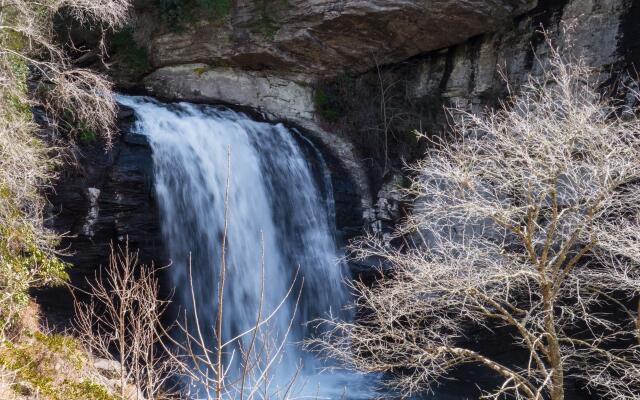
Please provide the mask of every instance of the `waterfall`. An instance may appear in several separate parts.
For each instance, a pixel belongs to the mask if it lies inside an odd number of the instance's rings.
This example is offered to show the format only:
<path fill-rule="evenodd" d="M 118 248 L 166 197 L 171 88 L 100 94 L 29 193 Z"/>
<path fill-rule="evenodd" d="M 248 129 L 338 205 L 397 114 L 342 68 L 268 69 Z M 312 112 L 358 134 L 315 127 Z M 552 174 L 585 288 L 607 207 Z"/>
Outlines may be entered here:
<path fill-rule="evenodd" d="M 226 250 L 227 269 L 223 306 L 223 340 L 228 340 L 254 326 L 260 303 L 266 316 L 279 308 L 268 324 L 269 342 L 287 342 L 273 377 L 274 388 L 286 385 L 290 376 L 300 368 L 295 390 L 297 395 L 316 395 L 320 398 L 339 399 L 365 398 L 352 376 L 317 371 L 324 364 L 301 349 L 300 342 L 308 335 L 306 322 L 329 314 L 338 315 L 349 298 L 343 282 L 346 270 L 339 258 L 335 241 L 334 208 L 330 176 L 319 152 L 299 134 L 281 125 L 255 121 L 243 114 L 224 108 L 183 103 L 163 104 L 146 97 L 119 96 L 119 102 L 134 109 L 137 119 L 135 130 L 149 139 L 153 155 L 155 190 L 160 211 L 162 234 L 173 265 L 167 270 L 175 292 L 173 300 L 181 306 L 192 326 L 196 314 L 201 326 L 208 327 L 206 340 L 213 346 L 219 272 L 224 224 L 226 184 L 229 176 L 227 245 Z M 224 352 L 230 363 L 238 362 L 240 352 Z M 197 307 L 194 311 L 189 275 L 189 259 L 191 264 L 193 293 Z"/>

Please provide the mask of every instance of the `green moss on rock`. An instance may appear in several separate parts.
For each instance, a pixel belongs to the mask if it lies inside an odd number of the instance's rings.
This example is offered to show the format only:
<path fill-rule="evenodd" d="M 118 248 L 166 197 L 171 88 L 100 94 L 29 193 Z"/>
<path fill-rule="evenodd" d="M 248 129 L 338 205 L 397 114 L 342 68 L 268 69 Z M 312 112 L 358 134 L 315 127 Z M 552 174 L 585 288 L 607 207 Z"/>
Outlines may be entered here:
<path fill-rule="evenodd" d="M 113 400 L 118 399 L 103 386 L 86 377 L 83 373 L 83 368 L 86 362 L 79 345 L 74 338 L 57 334 L 47 335 L 38 331 L 31 338 L 18 343 L 6 341 L 0 344 L 0 366 L 15 373 L 16 380 L 11 387 L 16 393 L 25 396 L 37 394 L 38 398 L 45 400 Z"/>

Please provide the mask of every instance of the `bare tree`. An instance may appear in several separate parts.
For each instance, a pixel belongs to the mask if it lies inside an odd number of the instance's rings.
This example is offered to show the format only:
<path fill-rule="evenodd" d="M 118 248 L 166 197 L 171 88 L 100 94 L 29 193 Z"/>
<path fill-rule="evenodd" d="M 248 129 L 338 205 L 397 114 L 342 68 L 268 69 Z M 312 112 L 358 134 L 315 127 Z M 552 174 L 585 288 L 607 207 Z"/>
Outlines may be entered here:
<path fill-rule="evenodd" d="M 483 398 L 564 399 L 568 380 L 575 379 L 605 399 L 639 399 L 640 393 L 640 121 L 634 110 L 600 96 L 593 72 L 580 60 L 565 61 L 560 50 L 551 46 L 550 60 L 538 80 L 532 78 L 523 90 L 498 110 L 488 110 L 480 115 L 453 108 L 453 136 L 434 144 L 424 158 L 409 168 L 415 177 L 406 193 L 416 201 L 414 211 L 396 232 L 406 245 L 395 249 L 375 237 L 366 237 L 353 244 L 354 258 L 379 257 L 392 268 L 393 276 L 382 277 L 373 287 L 353 281 L 360 317 L 354 322 L 320 321 L 329 327 L 327 333 L 309 344 L 363 372 L 390 372 L 388 384 L 406 394 L 432 388 L 458 366 L 470 363 L 488 369 L 503 380 L 502 385 L 485 393 Z M 524 364 L 512 359 L 507 363 L 469 347 L 465 333 L 477 327 L 491 329 L 503 326 L 528 358 Z"/>
<path fill-rule="evenodd" d="M 147 399 L 157 399 L 167 394 L 167 382 L 177 371 L 177 365 L 163 353 L 161 343 L 162 338 L 161 333 L 162 316 L 168 303 L 160 298 L 155 266 L 138 265 L 137 254 L 129 251 L 128 245 L 124 248 L 112 249 L 108 267 L 89 283 L 90 302 L 86 303 L 76 302 L 76 331 L 81 340 L 94 355 L 108 359 L 116 358 L 119 363 L 120 395 L 121 399 L 133 399 L 142 396 Z M 126 393 L 130 384 L 137 388 L 136 393 Z"/>
<path fill-rule="evenodd" d="M 407 117 L 406 112 L 392 110 L 390 106 L 394 100 L 393 91 L 396 86 L 402 82 L 399 80 L 393 80 L 385 79 L 383 71 L 376 57 L 373 57 L 376 67 L 378 86 L 380 101 L 380 110 L 379 114 L 382 119 L 381 126 L 367 128 L 373 131 L 382 132 L 383 138 L 383 145 L 382 147 L 384 159 L 382 173 L 382 177 L 386 177 L 389 172 L 389 136 L 392 131 L 393 125 Z"/>
<path fill-rule="evenodd" d="M 55 140 L 44 140 L 33 120 L 32 107 L 39 106 L 46 111 L 50 125 L 55 128 L 63 119 L 70 120 L 76 128 L 67 130 L 72 136 L 80 128 L 90 130 L 103 136 L 108 144 L 114 132 L 116 106 L 109 83 L 103 78 L 87 70 L 75 68 L 63 46 L 55 40 L 54 19 L 60 13 L 67 13 L 84 23 L 98 25 L 105 29 L 114 29 L 123 25 L 127 18 L 128 0 L 1 0 L 0 5 L 0 294 L 0 338 L 11 327 L 15 316 L 27 302 L 29 288 L 62 281 L 66 276 L 66 265 L 58 260 L 56 246 L 60 236 L 45 228 L 43 214 L 45 203 L 43 191 L 55 177 L 56 167 L 60 165 L 61 148 L 65 144 Z M 27 82 L 37 82 L 39 88 L 31 90 Z"/>
<path fill-rule="evenodd" d="M 168 327 L 162 325 L 162 316 L 169 302 L 159 298 L 156 271 L 153 266 L 138 265 L 137 256 L 126 248 L 112 249 L 109 266 L 89 284 L 90 301 L 86 303 L 76 302 L 76 331 L 84 344 L 96 356 L 108 359 L 115 359 L 119 362 L 120 398 L 128 400 L 142 397 L 151 400 L 180 394 L 190 396 L 189 386 L 196 387 L 196 395 L 209 399 L 291 399 L 297 374 L 292 375 L 284 388 L 271 389 L 271 381 L 275 370 L 281 361 L 288 335 L 288 331 L 280 338 L 273 336 L 269 323 L 280 310 L 296 285 L 297 275 L 280 304 L 266 316 L 261 301 L 254 326 L 232 338 L 223 341 L 221 334 L 223 327 L 222 314 L 218 309 L 214 328 L 201 325 L 197 313 L 194 317 L 195 326 L 190 326 L 185 322 L 176 324 L 179 335 L 171 332 L 172 324 Z M 218 291 L 219 304 L 224 305 L 224 279 L 225 269 L 221 267 Z M 197 309 L 190 265 L 189 273 L 193 310 Z M 187 384 L 166 386 L 186 376 Z M 289 321 L 289 331 L 295 321 L 295 310 Z M 262 273 L 261 298 L 264 294 L 264 272 Z M 207 340 L 213 332 L 215 339 L 214 345 Z M 130 387 L 137 388 L 132 394 Z"/>

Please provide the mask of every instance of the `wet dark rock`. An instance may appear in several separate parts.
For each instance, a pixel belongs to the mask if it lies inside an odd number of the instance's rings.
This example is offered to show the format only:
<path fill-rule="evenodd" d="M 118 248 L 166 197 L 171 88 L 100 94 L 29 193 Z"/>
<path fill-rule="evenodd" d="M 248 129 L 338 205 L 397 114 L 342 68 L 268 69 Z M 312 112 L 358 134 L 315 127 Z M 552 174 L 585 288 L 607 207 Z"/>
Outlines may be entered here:
<path fill-rule="evenodd" d="M 139 134 L 127 132 L 123 135 L 123 139 L 122 140 L 126 143 L 130 145 L 136 146 L 149 147 L 149 142 L 147 137 L 141 134 Z"/>
<path fill-rule="evenodd" d="M 122 123 L 127 122 L 131 122 L 134 118 L 134 111 L 130 107 L 122 105 L 119 105 L 117 116 L 119 122 Z"/>
<path fill-rule="evenodd" d="M 124 132 L 116 141 L 111 149 L 107 150 L 99 143 L 79 147 L 77 165 L 69 165 L 63 170 L 60 178 L 49 197 L 50 204 L 49 221 L 51 227 L 66 236 L 60 245 L 67 255 L 63 259 L 72 265 L 69 271 L 71 284 L 82 290 L 87 290 L 87 279 L 92 279 L 108 261 L 110 244 L 125 246 L 128 240 L 130 249 L 139 251 L 139 259 L 141 263 L 161 265 L 166 262 L 163 256 L 158 213 L 154 196 L 151 151 L 145 138 L 140 135 Z M 66 327 L 73 313 L 73 299 L 66 288 L 53 288 L 37 292 L 36 296 L 49 322 L 62 328 Z"/>

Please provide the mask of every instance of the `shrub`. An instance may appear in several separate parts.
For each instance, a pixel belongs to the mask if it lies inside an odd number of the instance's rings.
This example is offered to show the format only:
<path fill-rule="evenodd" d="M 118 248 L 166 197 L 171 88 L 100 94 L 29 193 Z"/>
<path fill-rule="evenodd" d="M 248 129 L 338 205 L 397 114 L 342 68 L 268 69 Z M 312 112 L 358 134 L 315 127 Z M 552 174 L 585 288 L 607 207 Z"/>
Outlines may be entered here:
<path fill-rule="evenodd" d="M 116 55 L 123 64 L 123 66 L 129 73 L 142 74 L 149 72 L 151 69 L 151 65 L 148 52 L 146 47 L 138 45 L 133 36 L 132 28 L 128 28 L 115 33 L 111 39 L 111 46 Z"/>
<path fill-rule="evenodd" d="M 183 26 L 201 20 L 218 20 L 224 18 L 230 13 L 232 5 L 232 0 L 158 0 L 158 5 L 162 16 L 166 23 L 174 27 L 179 26 Z"/>
<path fill-rule="evenodd" d="M 314 96 L 314 100 L 315 106 L 319 114 L 327 121 L 332 122 L 336 122 L 343 117 L 344 113 L 342 109 L 342 105 L 337 97 L 332 96 L 326 92 L 321 88 L 316 88 Z"/>

